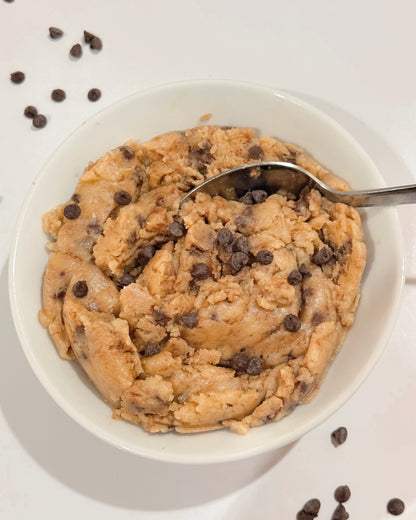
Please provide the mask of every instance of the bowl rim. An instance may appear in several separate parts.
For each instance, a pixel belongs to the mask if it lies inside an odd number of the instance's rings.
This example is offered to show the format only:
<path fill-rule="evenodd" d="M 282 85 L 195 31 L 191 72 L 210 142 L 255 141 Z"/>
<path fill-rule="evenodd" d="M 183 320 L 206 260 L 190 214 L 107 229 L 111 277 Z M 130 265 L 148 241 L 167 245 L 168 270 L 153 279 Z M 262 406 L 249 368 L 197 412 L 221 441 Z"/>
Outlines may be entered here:
<path fill-rule="evenodd" d="M 397 230 L 396 240 L 399 246 L 395 256 L 400 257 L 400 276 L 394 288 L 394 300 L 396 304 L 383 326 L 384 332 L 383 337 L 367 360 L 365 370 L 361 369 L 361 377 L 352 385 L 348 385 L 330 404 L 325 407 L 304 425 L 297 428 L 296 435 L 284 435 L 280 441 L 267 443 L 247 449 L 242 452 L 230 453 L 226 456 L 209 453 L 197 456 L 193 454 L 191 459 L 169 451 L 150 448 L 141 449 L 133 448 L 114 438 L 114 436 L 87 418 L 70 403 L 66 399 L 48 377 L 46 371 L 33 352 L 23 324 L 15 288 L 16 266 L 16 258 L 23 225 L 28 208 L 36 191 L 38 182 L 48 173 L 49 168 L 59 154 L 86 123 L 92 124 L 134 99 L 144 97 L 150 94 L 175 88 L 185 88 L 212 85 L 254 89 L 284 99 L 317 117 L 334 130 L 353 146 L 360 149 L 368 162 L 377 172 L 381 180 L 381 174 L 371 158 L 357 140 L 339 123 L 331 117 L 317 108 L 285 91 L 258 83 L 246 81 L 212 78 L 201 78 L 163 83 L 137 91 L 112 103 L 96 113 L 75 128 L 54 150 L 39 171 L 26 194 L 15 224 L 8 266 L 9 288 L 9 299 L 15 328 L 26 358 L 41 384 L 60 408 L 76 422 L 89 432 L 115 447 L 127 452 L 161 462 L 184 464 L 205 464 L 229 462 L 245 459 L 283 447 L 299 439 L 334 414 L 359 388 L 376 365 L 388 343 L 402 303 L 402 291 L 404 283 L 404 267 L 403 238 L 396 208 L 391 208 Z"/>

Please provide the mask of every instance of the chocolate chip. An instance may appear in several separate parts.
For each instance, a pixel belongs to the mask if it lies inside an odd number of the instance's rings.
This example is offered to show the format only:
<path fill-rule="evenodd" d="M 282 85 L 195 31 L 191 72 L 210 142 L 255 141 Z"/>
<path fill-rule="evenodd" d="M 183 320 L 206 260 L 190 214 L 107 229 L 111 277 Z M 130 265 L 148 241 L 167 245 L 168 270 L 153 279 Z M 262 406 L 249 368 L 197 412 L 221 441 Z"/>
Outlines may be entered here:
<path fill-rule="evenodd" d="M 168 229 L 170 234 L 172 238 L 177 239 L 181 238 L 185 235 L 186 231 L 184 224 L 175 221 L 170 224 Z"/>
<path fill-rule="evenodd" d="M 283 324 L 287 331 L 292 332 L 296 332 L 300 330 L 301 326 L 301 321 L 296 315 L 292 314 L 287 314 L 283 320 Z"/>
<path fill-rule="evenodd" d="M 334 446 L 337 447 L 342 444 L 346 441 L 348 434 L 348 430 L 344 427 L 339 427 L 331 433 L 331 441 Z"/>
<path fill-rule="evenodd" d="M 303 511 L 308 514 L 315 516 L 317 516 L 319 512 L 321 505 L 320 500 L 316 498 L 312 498 L 305 503 L 303 507 Z"/>
<path fill-rule="evenodd" d="M 165 327 L 168 323 L 170 321 L 170 317 L 163 311 L 159 309 L 154 309 L 153 314 L 154 320 L 156 324 Z"/>
<path fill-rule="evenodd" d="M 156 247 L 152 245 L 147 245 L 145 246 L 139 250 L 139 257 L 143 258 L 144 260 L 148 260 L 152 259 L 156 251 Z"/>
<path fill-rule="evenodd" d="M 311 323 L 313 326 L 317 326 L 325 321 L 325 318 L 321 312 L 318 311 L 313 314 L 311 319 Z"/>
<path fill-rule="evenodd" d="M 102 226 L 99 222 L 95 221 L 93 221 L 87 225 L 87 230 L 90 235 L 96 238 L 98 238 L 101 234 L 103 230 Z"/>
<path fill-rule="evenodd" d="M 15 1 L 13 0 L 3 0 L 7 3 L 12 3 Z"/>
<path fill-rule="evenodd" d="M 70 55 L 73 57 L 78 58 L 82 56 L 82 48 L 80 44 L 76 44 L 72 46 L 70 50 Z"/>
<path fill-rule="evenodd" d="M 136 280 L 135 277 L 128 273 L 126 273 L 122 275 L 118 281 L 118 284 L 119 288 L 123 288 L 131 284 L 131 283 L 135 283 Z"/>
<path fill-rule="evenodd" d="M 114 200 L 117 204 L 122 205 L 128 205 L 131 201 L 132 199 L 131 194 L 124 190 L 120 190 L 114 193 Z"/>
<path fill-rule="evenodd" d="M 268 250 L 262 250 L 257 253 L 256 258 L 257 262 L 261 264 L 262 265 L 268 265 L 272 262 L 274 257 L 272 253 Z"/>
<path fill-rule="evenodd" d="M 149 357 L 153 356 L 161 352 L 160 346 L 150 342 L 147 342 L 145 345 L 144 353 L 144 357 Z"/>
<path fill-rule="evenodd" d="M 262 360 L 258 357 L 255 357 L 251 358 L 248 364 L 246 372 L 250 375 L 258 375 L 262 372 L 263 368 Z"/>
<path fill-rule="evenodd" d="M 238 215 L 236 219 L 235 220 L 235 224 L 238 231 L 244 234 L 249 234 L 252 230 L 254 222 L 254 219 L 250 214 L 253 208 L 249 207 L 247 208 L 246 208 L 242 214 Z"/>
<path fill-rule="evenodd" d="M 235 252 L 242 252 L 248 254 L 250 251 L 250 247 L 248 239 L 244 236 L 241 236 L 235 240 L 232 245 L 232 250 Z"/>
<path fill-rule="evenodd" d="M 87 281 L 82 280 L 78 281 L 73 285 L 72 290 L 73 294 L 78 298 L 82 298 L 86 296 L 88 293 L 88 286 L 86 282 Z"/>
<path fill-rule="evenodd" d="M 95 36 L 95 35 L 89 32 L 84 30 L 84 42 L 88 44 L 88 43 L 92 43 L 91 42 Z"/>
<path fill-rule="evenodd" d="M 103 45 L 101 39 L 95 36 L 91 39 L 90 46 L 90 48 L 94 50 L 101 50 Z"/>
<path fill-rule="evenodd" d="M 331 518 L 331 520 L 346 520 L 349 518 L 349 514 L 345 509 L 345 507 L 341 504 L 339 504 L 336 508 Z"/>
<path fill-rule="evenodd" d="M 88 99 L 93 102 L 98 101 L 101 97 L 101 91 L 97 88 L 93 88 L 89 90 L 88 95 Z"/>
<path fill-rule="evenodd" d="M 29 118 L 33 119 L 38 113 L 36 107 L 32 106 L 27 106 L 24 110 L 24 115 Z"/>
<path fill-rule="evenodd" d="M 75 327 L 74 332 L 75 336 L 78 341 L 82 341 L 85 340 L 85 335 L 86 337 L 85 330 L 85 326 L 82 324 Z"/>
<path fill-rule="evenodd" d="M 180 318 L 182 322 L 187 328 L 192 329 L 196 326 L 197 320 L 197 313 L 194 311 L 187 314 L 183 314 Z"/>
<path fill-rule="evenodd" d="M 247 253 L 242 252 L 238 251 L 238 252 L 233 253 L 228 262 L 228 264 L 232 269 L 235 273 L 241 270 L 248 263 L 249 259 L 249 257 Z"/>
<path fill-rule="evenodd" d="M 76 204 L 80 204 L 79 203 L 81 199 L 81 198 L 80 194 L 76 193 L 74 193 L 71 198 Z"/>
<path fill-rule="evenodd" d="M 252 192 L 252 196 L 255 204 L 264 202 L 267 198 L 268 197 L 268 193 L 266 191 L 262 190 L 253 190 Z"/>
<path fill-rule="evenodd" d="M 301 510 L 297 513 L 296 520 L 312 520 L 315 518 L 314 515 L 312 515 Z"/>
<path fill-rule="evenodd" d="M 217 240 L 218 244 L 222 247 L 226 247 L 231 244 L 234 240 L 234 238 L 233 234 L 230 230 L 226 228 L 222 228 L 218 233 L 217 236 Z"/>
<path fill-rule="evenodd" d="M 49 34 L 52 39 L 56 39 L 60 38 L 63 34 L 63 31 L 60 29 L 56 27 L 50 27 L 49 30 Z"/>
<path fill-rule="evenodd" d="M 81 214 L 81 209 L 79 205 L 77 204 L 70 204 L 66 206 L 65 207 L 63 213 L 66 219 L 72 220 L 78 218 Z"/>
<path fill-rule="evenodd" d="M 61 102 L 66 99 L 66 94 L 64 90 L 60 89 L 54 89 L 51 94 L 52 101 L 53 100 L 57 102 Z"/>
<path fill-rule="evenodd" d="M 38 129 L 45 127 L 47 123 L 47 119 L 44 115 L 40 114 L 38 114 L 33 118 L 32 123 L 35 128 L 40 128 Z"/>
<path fill-rule="evenodd" d="M 210 143 L 206 142 L 199 146 L 191 147 L 189 150 L 188 154 L 191 165 L 201 173 L 204 174 L 206 173 L 207 165 L 211 163 L 214 158 L 210 151 L 211 147 Z"/>
<path fill-rule="evenodd" d="M 387 504 L 387 511 L 391 514 L 395 516 L 399 516 L 400 515 L 404 512 L 405 508 L 405 504 L 404 503 L 401 499 L 397 498 L 392 498 Z"/>
<path fill-rule="evenodd" d="M 332 251 L 327 247 L 324 247 L 321 249 L 311 257 L 311 262 L 319 266 L 321 266 L 331 261 L 334 257 L 334 255 Z"/>
<path fill-rule="evenodd" d="M 248 205 L 252 205 L 254 204 L 254 200 L 251 191 L 247 191 L 243 196 L 239 198 L 239 202 Z"/>
<path fill-rule="evenodd" d="M 66 287 L 61 289 L 55 294 L 55 299 L 60 300 L 64 299 L 65 296 L 67 291 L 67 289 Z"/>
<path fill-rule="evenodd" d="M 191 274 L 192 278 L 196 280 L 204 280 L 210 277 L 210 271 L 208 265 L 204 263 L 195 263 L 192 267 Z"/>
<path fill-rule="evenodd" d="M 335 500 L 340 503 L 343 503 L 349 500 L 351 493 L 350 489 L 347 485 L 344 485 L 337 487 L 334 493 Z"/>
<path fill-rule="evenodd" d="M 302 263 L 299 267 L 299 272 L 302 274 L 303 278 L 307 278 L 311 276 L 311 274 L 308 268 L 305 263 Z"/>
<path fill-rule="evenodd" d="M 239 352 L 235 354 L 230 358 L 230 367 L 237 372 L 246 372 L 248 368 L 249 364 L 249 360 L 248 356 L 244 353 L 243 352 Z"/>
<path fill-rule="evenodd" d="M 297 285 L 302 282 L 303 278 L 302 274 L 297 270 L 292 270 L 289 274 L 287 279 L 289 284 L 294 286 Z"/>
<path fill-rule="evenodd" d="M 252 145 L 248 150 L 248 154 L 250 159 L 257 160 L 263 160 L 264 156 L 264 153 L 262 148 L 258 145 Z"/>
<path fill-rule="evenodd" d="M 11 73 L 10 76 L 11 81 L 15 84 L 19 84 L 23 82 L 25 78 L 25 74 L 21 71 L 18 71 Z"/>
<path fill-rule="evenodd" d="M 122 154 L 127 160 L 131 160 L 135 156 L 135 152 L 134 148 L 129 146 L 123 145 L 124 146 L 120 146 L 119 149 Z"/>

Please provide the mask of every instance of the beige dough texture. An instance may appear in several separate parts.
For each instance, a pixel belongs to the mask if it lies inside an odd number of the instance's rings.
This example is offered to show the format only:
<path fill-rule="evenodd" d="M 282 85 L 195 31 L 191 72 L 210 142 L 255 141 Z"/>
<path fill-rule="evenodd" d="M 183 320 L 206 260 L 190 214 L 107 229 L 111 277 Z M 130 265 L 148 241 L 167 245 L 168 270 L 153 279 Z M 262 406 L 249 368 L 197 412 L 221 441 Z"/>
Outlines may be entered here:
<path fill-rule="evenodd" d="M 315 190 L 304 191 L 298 198 L 283 192 L 270 195 L 260 190 L 244 193 L 235 202 L 202 194 L 179 208 L 180 197 L 194 186 L 227 169 L 258 160 L 286 160 L 302 166 L 334 188 L 348 189 L 348 185 L 327 171 L 297 146 L 268 137 L 256 137 L 252 128 L 202 126 L 190 130 L 169 132 L 140 145 L 132 141 L 111 151 L 86 168 L 70 200 L 43 215 L 43 228 L 50 237 L 50 258 L 43 277 L 43 307 L 38 316 L 43 326 L 47 327 L 61 357 L 80 364 L 113 411 L 113 417 L 139 424 L 148 432 L 198 432 L 226 427 L 243 434 L 250 428 L 278 420 L 313 396 L 353 322 L 359 298 L 360 282 L 365 265 L 366 253 L 359 214 L 353 207 L 327 201 Z"/>

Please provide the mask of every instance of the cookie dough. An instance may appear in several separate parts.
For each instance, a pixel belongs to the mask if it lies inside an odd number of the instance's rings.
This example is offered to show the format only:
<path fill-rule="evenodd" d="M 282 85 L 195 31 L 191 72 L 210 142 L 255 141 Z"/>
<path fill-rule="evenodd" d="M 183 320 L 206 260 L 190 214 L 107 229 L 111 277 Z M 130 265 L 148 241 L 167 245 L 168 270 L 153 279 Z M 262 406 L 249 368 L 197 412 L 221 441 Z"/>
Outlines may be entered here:
<path fill-rule="evenodd" d="M 167 133 L 141 145 L 131 142 L 111 151 L 86 168 L 70 201 L 43 215 L 44 230 L 53 240 L 48 244 L 51 254 L 43 279 L 43 307 L 39 315 L 41 323 L 48 328 L 61 357 L 78 361 L 112 409 L 115 417 L 137 423 L 150 432 L 195 432 L 228 427 L 239 433 L 281 418 L 315 393 L 354 319 L 366 254 L 359 215 L 353 207 L 327 201 L 315 190 L 304 191 L 297 199 L 287 193 L 268 194 L 260 190 L 244 193 L 238 202 L 201 194 L 179 208 L 180 197 L 199 183 L 227 169 L 257 160 L 286 160 L 300 165 L 334 188 L 349 189 L 345 183 L 327 171 L 296 146 L 268 137 L 256 137 L 253 129 L 203 126 L 189 130 Z"/>

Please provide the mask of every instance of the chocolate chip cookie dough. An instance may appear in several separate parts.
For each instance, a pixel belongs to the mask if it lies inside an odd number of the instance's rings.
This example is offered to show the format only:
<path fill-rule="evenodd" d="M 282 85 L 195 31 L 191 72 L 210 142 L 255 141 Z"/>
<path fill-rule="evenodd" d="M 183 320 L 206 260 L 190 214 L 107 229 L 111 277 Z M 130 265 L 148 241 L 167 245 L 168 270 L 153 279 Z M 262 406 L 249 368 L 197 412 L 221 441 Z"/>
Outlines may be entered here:
<path fill-rule="evenodd" d="M 195 432 L 227 427 L 240 433 L 281 418 L 313 395 L 354 320 L 366 255 L 359 214 L 349 206 L 331 203 L 313 189 L 296 198 L 285 192 L 270 195 L 259 189 L 243 194 L 238 202 L 201 194 L 179 209 L 180 196 L 204 180 L 234 166 L 257 160 L 283 160 L 295 162 L 335 188 L 348 189 L 344 182 L 333 176 L 296 146 L 267 137 L 256 138 L 252 129 L 203 126 L 182 132 L 169 132 L 141 145 L 131 142 L 111 151 L 86 168 L 70 201 L 45 214 L 43 221 L 44 230 L 54 239 L 48 244 L 51 254 L 43 279 L 43 306 L 39 321 L 49 330 L 60 356 L 79 362 L 114 412 L 114 417 L 137 423 L 150 432 Z"/>

